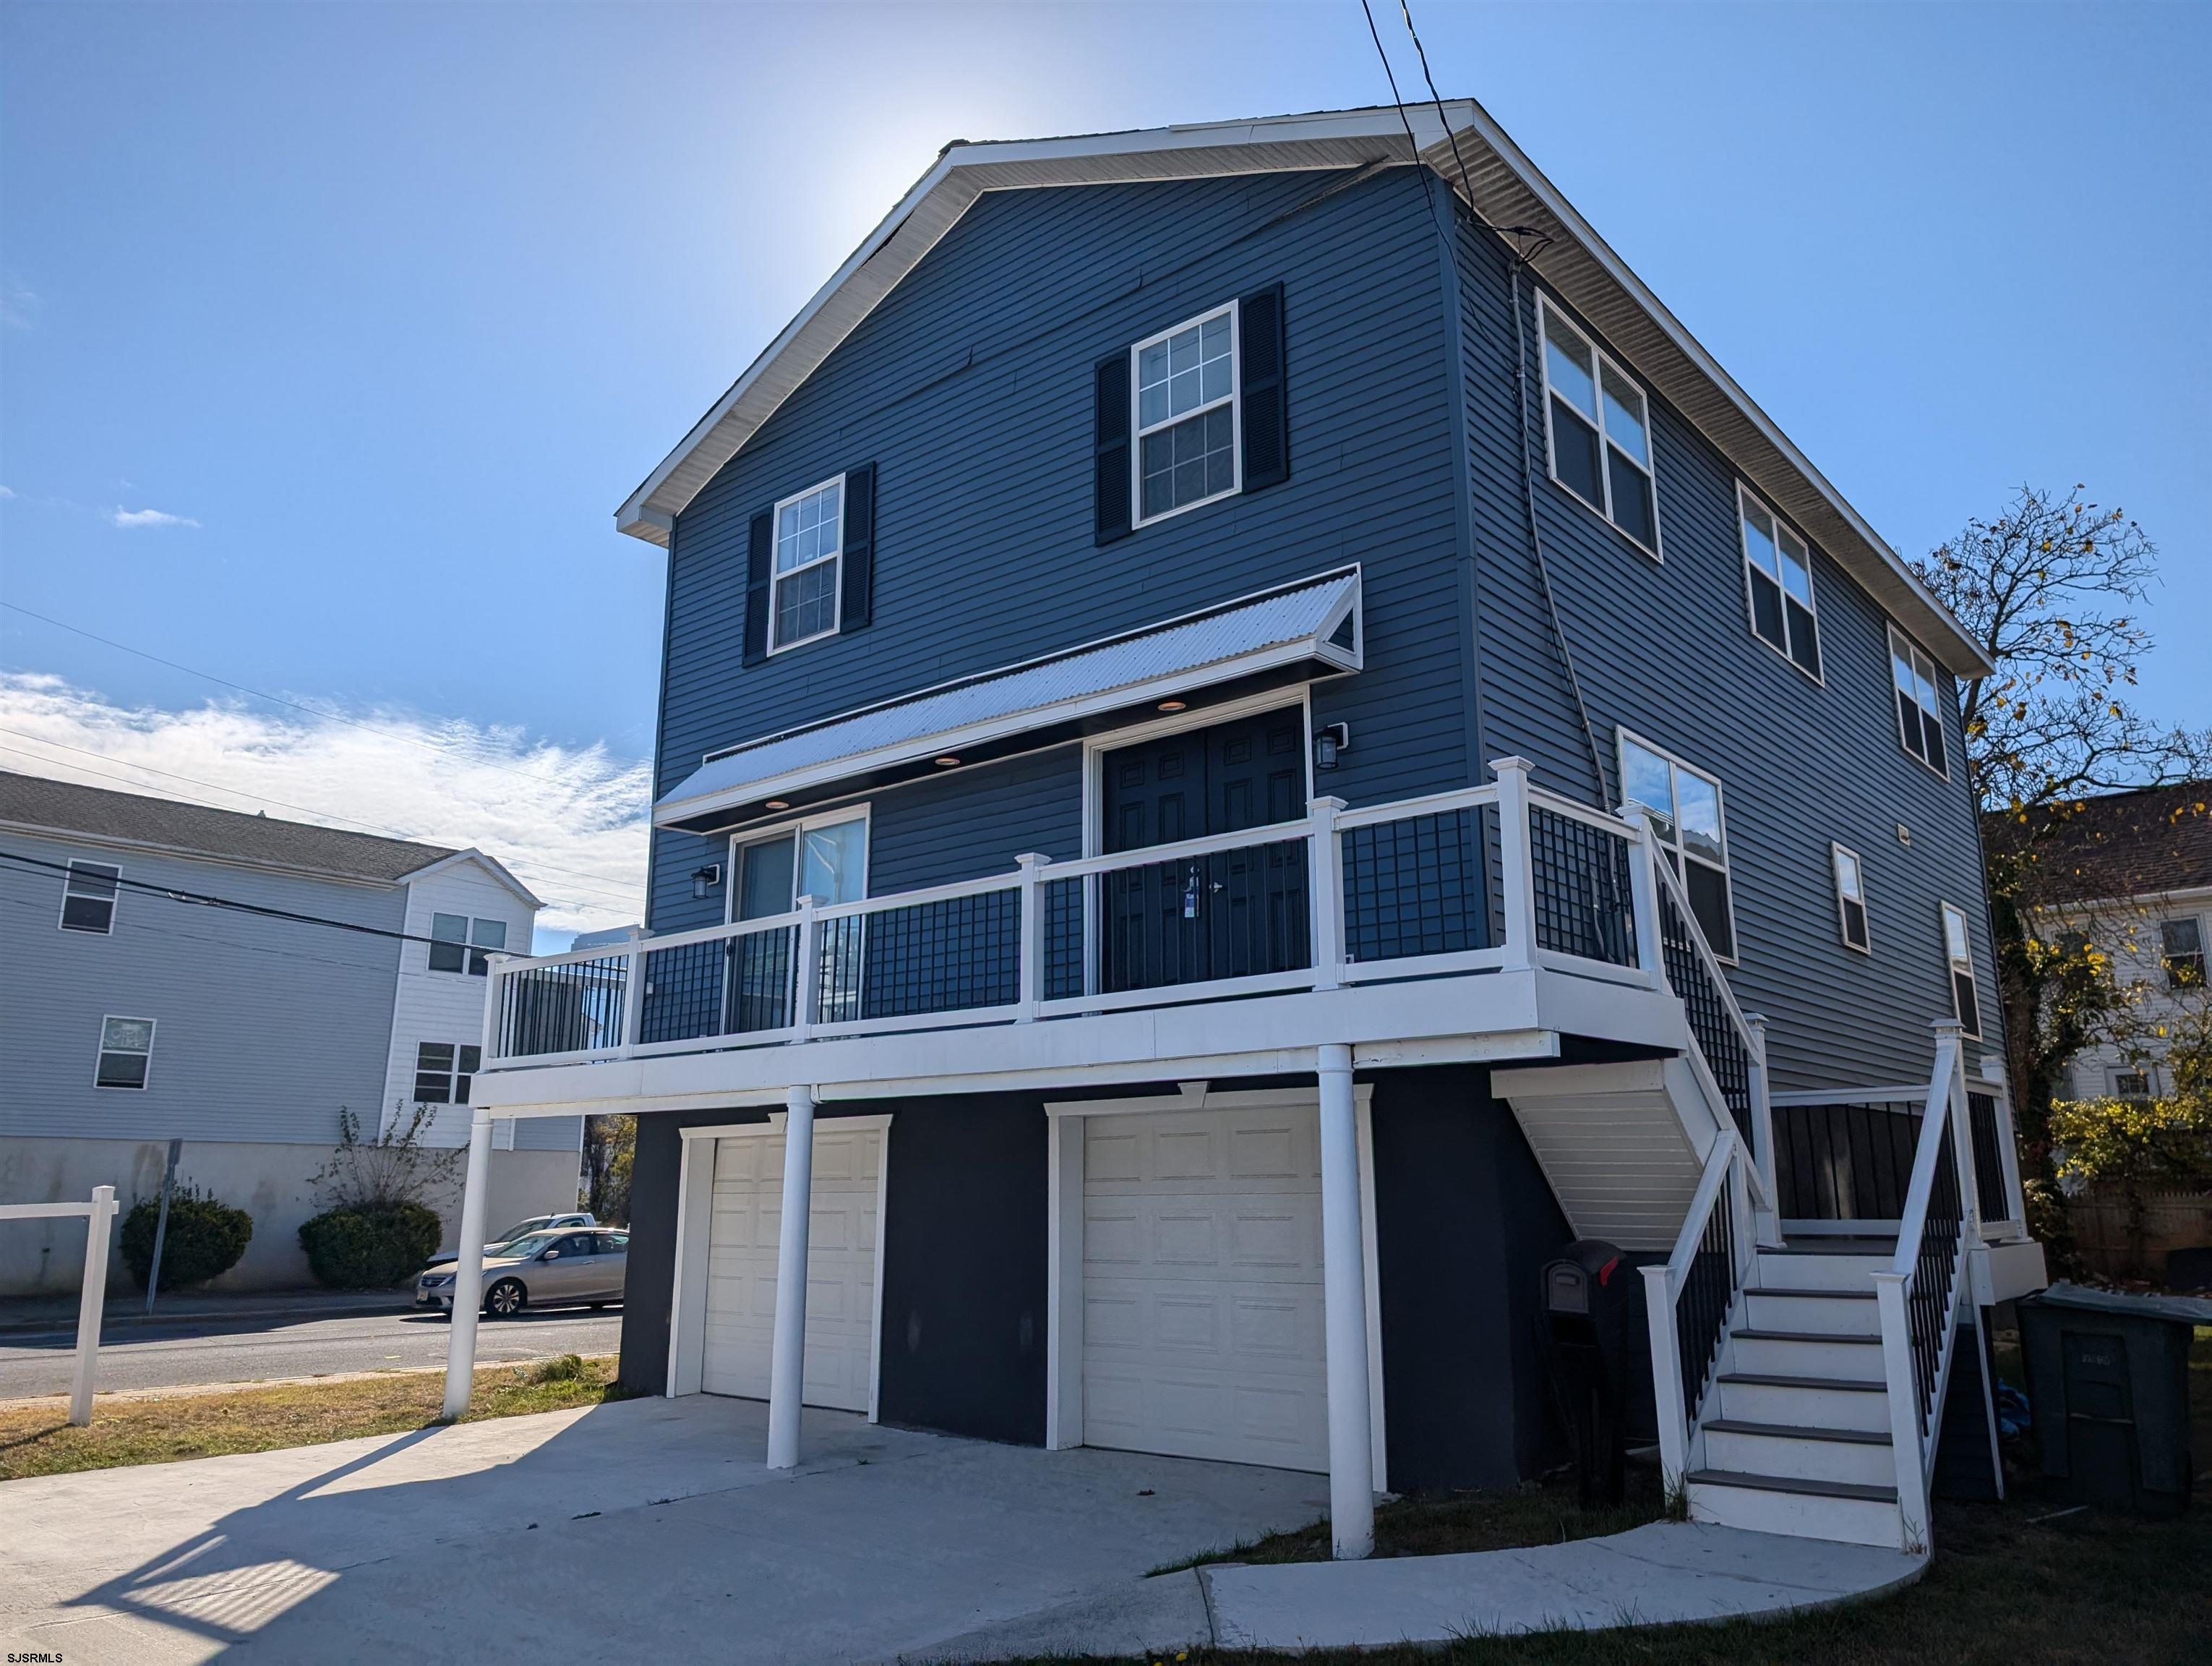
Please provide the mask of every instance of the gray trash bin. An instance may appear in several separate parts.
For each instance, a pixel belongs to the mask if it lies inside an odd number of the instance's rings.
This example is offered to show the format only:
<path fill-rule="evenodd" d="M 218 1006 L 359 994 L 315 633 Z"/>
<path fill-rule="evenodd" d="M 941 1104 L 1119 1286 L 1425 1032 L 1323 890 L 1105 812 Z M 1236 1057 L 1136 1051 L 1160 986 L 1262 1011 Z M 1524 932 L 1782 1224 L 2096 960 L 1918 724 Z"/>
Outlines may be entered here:
<path fill-rule="evenodd" d="M 2172 1517 L 2186 1510 L 2193 1481 L 2190 1450 L 2189 1356 L 2195 1325 L 2212 1323 L 2212 1301 L 2184 1298 L 2130 1296 L 2062 1284 L 2016 1304 L 2033 1422 L 2046 1488 L 2055 1499 L 2140 1515 Z"/>

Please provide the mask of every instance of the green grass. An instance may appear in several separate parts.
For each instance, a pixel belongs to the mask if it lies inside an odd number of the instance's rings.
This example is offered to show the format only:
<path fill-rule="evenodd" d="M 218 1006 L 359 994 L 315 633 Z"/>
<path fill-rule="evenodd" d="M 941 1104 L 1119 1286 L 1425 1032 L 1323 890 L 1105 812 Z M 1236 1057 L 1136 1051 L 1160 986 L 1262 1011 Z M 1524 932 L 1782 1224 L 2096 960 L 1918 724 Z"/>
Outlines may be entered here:
<path fill-rule="evenodd" d="M 2198 1481 L 2191 1515 L 2160 1522 L 2069 1509 L 2045 1497 L 2038 1476 L 2014 1474 L 2004 1504 L 1936 1504 L 1935 1556 L 1925 1578 L 1894 1596 L 1778 1620 L 1465 1640 L 1443 1648 L 1317 1652 L 1297 1657 L 1312 1666 L 1714 1666 L 1720 1663 L 1788 1663 L 1792 1666 L 2075 1666 L 2076 1662 L 2158 1666 L 2212 1663 L 2212 1328 L 2199 1328 L 2191 1357 L 2191 1444 Z M 1557 1484 L 1508 1493 L 1413 1495 L 1376 1511 L 1377 1555 L 1407 1555 L 1526 1546 L 1621 1530 L 1659 1514 L 1653 1481 L 1632 1471 L 1632 1502 L 1619 1511 L 1577 1510 L 1571 1487 Z M 1327 1555 L 1326 1522 L 1179 1564 L 1316 1560 Z M 1279 1657 L 1196 1651 L 1158 1658 L 1153 1666 L 1222 1666 Z M 1999 1348 L 1999 1376 L 2018 1382 L 2018 1351 Z"/>
<path fill-rule="evenodd" d="M 89 1427 L 72 1427 L 59 1401 L 0 1408 L 0 1481 L 276 1449 L 420 1429 L 441 1420 L 443 1373 L 409 1371 L 338 1381 L 309 1381 L 211 1393 L 99 1399 Z M 478 1369 L 465 1422 L 588 1406 L 626 1397 L 613 1380 L 616 1360 L 570 1354 L 532 1365 Z"/>

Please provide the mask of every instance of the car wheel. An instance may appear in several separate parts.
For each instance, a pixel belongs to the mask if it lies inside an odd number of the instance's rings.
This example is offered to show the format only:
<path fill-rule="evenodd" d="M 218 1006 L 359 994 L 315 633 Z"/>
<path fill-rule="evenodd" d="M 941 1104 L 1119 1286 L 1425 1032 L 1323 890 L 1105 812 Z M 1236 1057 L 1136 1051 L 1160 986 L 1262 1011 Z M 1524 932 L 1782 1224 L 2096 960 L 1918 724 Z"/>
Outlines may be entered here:
<path fill-rule="evenodd" d="M 520 1282 L 512 1279 L 503 1279 L 496 1283 L 488 1293 L 485 1301 L 485 1311 L 490 1316 L 496 1318 L 509 1318 L 520 1311 L 526 1303 L 526 1291 Z"/>

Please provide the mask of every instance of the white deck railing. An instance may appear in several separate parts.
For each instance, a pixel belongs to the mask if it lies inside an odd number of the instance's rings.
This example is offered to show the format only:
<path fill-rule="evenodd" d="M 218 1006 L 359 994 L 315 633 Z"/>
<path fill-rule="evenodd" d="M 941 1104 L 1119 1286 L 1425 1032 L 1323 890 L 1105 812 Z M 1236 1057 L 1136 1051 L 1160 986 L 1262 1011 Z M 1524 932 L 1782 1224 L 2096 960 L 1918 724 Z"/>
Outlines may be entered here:
<path fill-rule="evenodd" d="M 1712 1103 L 1738 1116 L 1745 1060 L 1759 1069 L 1757 1031 L 1739 1010 L 1638 808 L 1616 817 L 1531 786 L 1524 759 L 1496 760 L 1494 783 L 1355 809 L 1322 796 L 1296 821 L 1068 861 L 1023 854 L 1000 875 L 832 905 L 805 896 L 787 913 L 560 955 L 494 962 L 487 995 L 483 1067 L 489 1071 L 979 1025 L 1036 1023 L 1092 1013 L 1412 978 L 1544 969 L 1682 994 L 1698 1038 L 1696 1063 Z"/>

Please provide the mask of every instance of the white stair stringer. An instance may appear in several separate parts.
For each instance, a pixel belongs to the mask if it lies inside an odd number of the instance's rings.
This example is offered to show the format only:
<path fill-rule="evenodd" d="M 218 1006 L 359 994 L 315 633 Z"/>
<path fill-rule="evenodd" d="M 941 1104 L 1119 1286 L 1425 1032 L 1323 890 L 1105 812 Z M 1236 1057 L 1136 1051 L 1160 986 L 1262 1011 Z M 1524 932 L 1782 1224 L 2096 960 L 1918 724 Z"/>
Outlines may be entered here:
<path fill-rule="evenodd" d="M 1666 1252 L 1673 1246 L 1700 1181 L 1705 1158 L 1719 1126 L 1690 1064 L 1681 1057 L 1492 1071 L 1492 1093 L 1508 1103 L 1575 1235 L 1609 1241 L 1628 1250 Z"/>
<path fill-rule="evenodd" d="M 1732 1310 L 1717 1369 L 1696 1419 L 1684 1481 L 1691 1518 L 1747 1529 L 1905 1549 L 1873 1274 L 1890 1264 L 1889 1253 L 1841 1254 L 1803 1248 L 1758 1252 L 1750 1282 Z"/>

